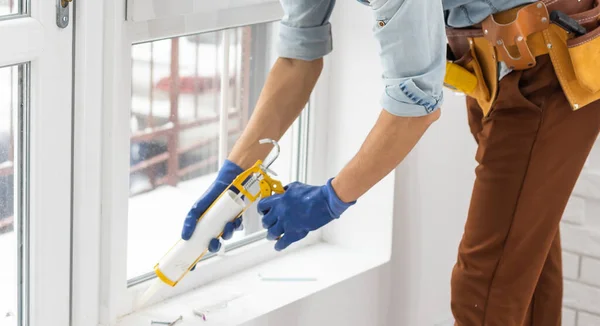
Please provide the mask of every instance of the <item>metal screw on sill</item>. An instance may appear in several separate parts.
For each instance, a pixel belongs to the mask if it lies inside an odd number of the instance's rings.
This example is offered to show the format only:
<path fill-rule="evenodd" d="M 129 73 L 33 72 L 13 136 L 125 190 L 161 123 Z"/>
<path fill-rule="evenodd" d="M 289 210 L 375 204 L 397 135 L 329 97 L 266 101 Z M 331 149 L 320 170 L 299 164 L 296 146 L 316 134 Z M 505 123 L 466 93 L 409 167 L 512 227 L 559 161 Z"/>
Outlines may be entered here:
<path fill-rule="evenodd" d="M 542 8 L 542 4 L 540 3 L 538 3 L 537 8 L 541 9 Z M 579 0 L 579 1 L 580 1 L 581 0 Z"/>
<path fill-rule="evenodd" d="M 547 19 L 548 18 L 544 17 L 541 19 L 542 23 L 546 23 L 547 21 Z"/>
<path fill-rule="evenodd" d="M 502 41 L 501 39 L 497 41 L 498 46 L 499 45 L 503 44 L 503 39 Z"/>
<path fill-rule="evenodd" d="M 484 31 L 484 35 L 485 33 L 487 35 L 489 32 L 486 28 Z"/>
<path fill-rule="evenodd" d="M 520 41 L 518 42 L 523 41 L 524 37 L 523 39 L 523 36 L 518 36 L 517 41 Z"/>
<path fill-rule="evenodd" d="M 180 317 L 175 320 L 176 321 L 170 322 L 156 321 L 152 320 L 151 323 L 152 324 L 157 324 L 171 326 L 175 325 L 177 322 L 181 321 L 183 317 L 181 315 Z"/>
<path fill-rule="evenodd" d="M 552 44 L 550 43 L 548 43 L 547 46 L 548 49 L 551 49 L 552 48 Z"/>
<path fill-rule="evenodd" d="M 573 106 L 575 110 L 579 109 L 579 105 L 578 104 L 574 104 Z"/>

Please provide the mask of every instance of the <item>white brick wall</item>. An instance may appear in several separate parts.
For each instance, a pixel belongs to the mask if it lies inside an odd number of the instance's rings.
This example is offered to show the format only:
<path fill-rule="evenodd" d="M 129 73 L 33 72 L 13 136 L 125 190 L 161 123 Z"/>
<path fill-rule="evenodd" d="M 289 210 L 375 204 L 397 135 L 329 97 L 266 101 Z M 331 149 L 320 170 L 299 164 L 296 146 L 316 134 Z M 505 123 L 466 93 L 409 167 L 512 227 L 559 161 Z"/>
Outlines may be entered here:
<path fill-rule="evenodd" d="M 578 318 L 578 322 L 577 326 L 599 326 L 600 324 L 600 317 L 583 312 L 580 312 Z"/>
<path fill-rule="evenodd" d="M 600 143 L 594 149 L 579 179 L 561 222 L 561 231 L 563 250 L 563 261 L 564 291 L 563 326 L 600 326 Z"/>
<path fill-rule="evenodd" d="M 577 279 L 579 276 L 580 256 L 576 254 L 568 252 L 562 252 L 563 268 L 563 277 L 567 279 Z"/>
<path fill-rule="evenodd" d="M 563 308 L 562 315 L 562 326 L 576 326 L 576 311 L 572 309 L 567 308 Z"/>
<path fill-rule="evenodd" d="M 600 260 L 588 257 L 582 257 L 581 264 L 581 270 L 580 279 L 583 281 L 592 285 L 600 286 Z"/>

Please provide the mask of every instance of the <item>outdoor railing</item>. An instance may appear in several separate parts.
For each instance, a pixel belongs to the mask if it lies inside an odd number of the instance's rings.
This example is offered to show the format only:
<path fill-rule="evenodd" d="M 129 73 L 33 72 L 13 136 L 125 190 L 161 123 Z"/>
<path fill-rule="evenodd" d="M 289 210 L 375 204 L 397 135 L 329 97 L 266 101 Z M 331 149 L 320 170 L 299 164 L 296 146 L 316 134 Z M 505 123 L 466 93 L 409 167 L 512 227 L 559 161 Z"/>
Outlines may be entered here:
<path fill-rule="evenodd" d="M 171 42 L 171 55 L 169 76 L 157 84 L 153 84 L 154 76 L 154 56 L 152 42 L 150 46 L 150 74 L 149 109 L 146 118 L 147 127 L 132 133 L 130 139 L 131 144 L 142 143 L 152 143 L 163 137 L 167 139 L 165 151 L 131 164 L 130 169 L 130 174 L 144 172 L 151 178 L 150 187 L 134 190 L 129 194 L 132 196 L 151 191 L 162 185 L 176 186 L 180 180 L 189 174 L 218 163 L 218 153 L 204 157 L 186 166 L 180 166 L 180 156 L 202 148 L 218 142 L 219 134 L 209 137 L 202 137 L 180 147 L 179 136 L 187 130 L 219 123 L 219 116 L 209 117 L 199 117 L 197 95 L 204 92 L 214 92 L 218 99 L 219 77 L 215 75 L 211 80 L 198 77 L 198 66 L 191 86 L 188 78 L 179 78 L 179 38 L 173 38 Z M 232 42 L 241 46 L 240 58 L 236 58 L 232 76 L 220 76 L 229 79 L 229 83 L 236 86 L 235 99 L 231 106 L 234 110 L 229 111 L 228 116 L 229 121 L 237 120 L 236 125 L 229 128 L 229 136 L 238 135 L 248 120 L 248 96 L 250 80 L 250 50 L 252 38 L 250 27 L 242 27 L 240 33 L 232 33 Z M 169 103 L 169 121 L 161 125 L 157 125 L 153 106 L 156 88 L 163 86 L 165 79 L 168 83 Z M 179 102 L 182 84 L 185 91 L 194 95 L 194 119 L 179 120 Z M 0 162 L 0 177 L 9 178 L 14 175 L 13 150 L 13 122 L 11 118 L 8 161 Z M 4 217 L 0 216 L 0 233 L 13 225 L 14 216 Z M 153 168 L 166 162 L 166 173 L 161 176 L 154 175 Z M 199 51 L 196 51 L 196 64 L 199 60 Z M 11 105 L 10 117 L 13 117 L 13 109 Z M 219 107 L 215 108 L 215 112 L 220 112 Z M 218 106 L 220 101 L 214 101 Z"/>

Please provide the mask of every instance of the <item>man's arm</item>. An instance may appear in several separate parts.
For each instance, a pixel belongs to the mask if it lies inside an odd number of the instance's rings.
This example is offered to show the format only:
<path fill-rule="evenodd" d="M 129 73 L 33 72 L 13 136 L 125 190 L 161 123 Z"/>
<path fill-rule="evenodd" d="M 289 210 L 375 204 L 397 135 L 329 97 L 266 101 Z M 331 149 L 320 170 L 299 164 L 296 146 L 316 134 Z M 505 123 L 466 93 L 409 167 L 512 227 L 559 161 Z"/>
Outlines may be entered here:
<path fill-rule="evenodd" d="M 279 58 L 271 70 L 251 118 L 243 133 L 230 154 L 229 159 L 244 169 L 248 168 L 259 159 L 264 159 L 270 150 L 269 146 L 261 146 L 258 141 L 264 138 L 279 140 L 297 117 L 307 102 L 318 78 L 322 70 L 323 62 L 323 57 L 332 51 L 332 44 L 331 25 L 329 21 L 336 0 L 280 0 L 285 14 L 279 24 L 278 54 Z"/>
<path fill-rule="evenodd" d="M 336 194 L 345 202 L 355 201 L 395 168 L 413 148 L 426 130 L 440 115 L 439 109 L 443 99 L 443 79 L 445 72 L 445 56 L 446 42 L 444 32 L 443 7 L 440 0 L 372 0 L 370 4 L 375 17 L 374 35 L 380 46 L 380 56 L 383 69 L 383 80 L 385 88 L 381 98 L 382 111 L 377 122 L 357 154 L 331 182 Z"/>
<path fill-rule="evenodd" d="M 260 146 L 259 140 L 265 138 L 279 140 L 299 114 L 306 103 L 322 70 L 323 57 L 332 51 L 331 25 L 329 19 L 336 0 L 280 0 L 285 14 L 279 23 L 278 58 L 270 72 L 251 118 L 227 159 L 220 168 L 216 179 L 202 197 L 197 200 L 187 214 L 182 232 L 182 239 L 188 240 L 194 232 L 197 220 L 233 180 L 238 175 L 251 166 L 259 159 L 264 159 L 270 150 L 269 146 Z M 221 237 L 211 239 L 208 250 L 215 253 L 221 247 L 220 238 L 228 240 L 232 236 L 234 231 L 241 228 L 241 218 L 226 223 Z"/>
<path fill-rule="evenodd" d="M 296 182 L 288 185 L 284 194 L 274 195 L 260 200 L 256 208 L 263 214 L 262 222 L 267 231 L 267 239 L 276 240 L 275 250 L 283 250 L 291 244 L 304 238 L 310 232 L 318 229 L 338 218 L 364 194 L 397 166 L 413 148 L 431 124 L 439 118 L 443 95 L 443 79 L 445 72 L 445 41 L 442 5 L 440 0 L 362 0 L 373 10 L 376 19 L 374 33 L 380 45 L 380 56 L 383 68 L 383 79 L 385 86 L 381 99 L 382 110 L 376 123 L 356 155 L 334 178 L 330 178 L 324 186 L 314 186 Z"/>
<path fill-rule="evenodd" d="M 254 111 L 248 123 L 241 136 L 234 146 L 229 159 L 245 170 L 250 167 L 259 159 L 264 159 L 271 149 L 269 146 L 260 145 L 259 140 L 265 138 L 279 140 L 298 116 L 307 102 L 311 93 L 322 70 L 323 62 L 322 58 L 310 61 L 282 58 L 278 58 L 269 74 Z"/>
<path fill-rule="evenodd" d="M 416 144 L 427 129 L 441 115 L 439 110 L 429 115 L 421 117 L 396 117 L 383 109 L 376 124 L 355 156 L 340 172 L 332 181 L 332 185 L 336 193 L 343 202 L 354 202 L 399 165 Z"/>

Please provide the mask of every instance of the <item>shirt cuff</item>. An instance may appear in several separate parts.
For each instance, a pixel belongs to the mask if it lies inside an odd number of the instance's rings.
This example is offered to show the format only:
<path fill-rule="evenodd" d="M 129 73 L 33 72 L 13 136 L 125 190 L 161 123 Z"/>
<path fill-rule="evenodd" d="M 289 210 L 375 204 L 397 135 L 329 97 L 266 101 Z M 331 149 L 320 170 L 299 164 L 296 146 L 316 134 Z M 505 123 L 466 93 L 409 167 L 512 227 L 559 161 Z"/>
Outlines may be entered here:
<path fill-rule="evenodd" d="M 432 113 L 441 107 L 443 100 L 443 92 L 436 96 L 429 95 L 423 91 L 410 79 L 407 79 L 397 84 L 387 85 L 380 101 L 383 108 L 390 113 L 397 116 L 410 117 L 424 116 Z"/>
<path fill-rule="evenodd" d="M 327 23 L 321 26 L 311 27 L 307 28 L 293 27 L 280 23 L 279 41 L 278 48 L 278 53 L 279 57 L 305 60 L 310 61 L 323 57 L 332 51 L 331 23 Z"/>

